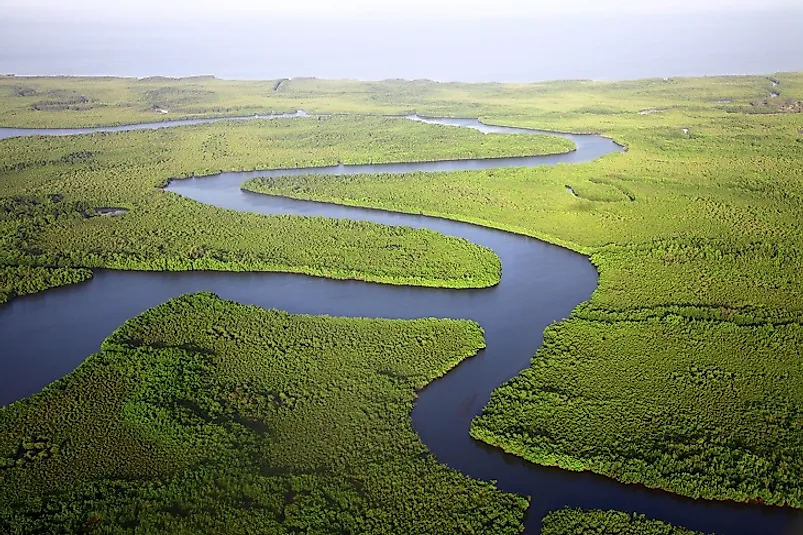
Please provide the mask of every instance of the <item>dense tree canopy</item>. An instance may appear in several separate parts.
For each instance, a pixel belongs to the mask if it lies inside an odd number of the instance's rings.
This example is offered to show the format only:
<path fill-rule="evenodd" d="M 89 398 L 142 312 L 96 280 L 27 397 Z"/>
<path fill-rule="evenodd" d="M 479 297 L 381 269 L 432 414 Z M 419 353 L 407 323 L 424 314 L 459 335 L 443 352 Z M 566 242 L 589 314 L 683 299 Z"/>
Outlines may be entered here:
<path fill-rule="evenodd" d="M 73 126 L 303 110 L 315 113 L 406 114 L 481 117 L 485 122 L 576 132 L 600 132 L 626 145 L 629 151 L 581 165 L 450 173 L 254 180 L 246 188 L 266 193 L 443 216 L 539 237 L 589 255 L 600 271 L 599 289 L 565 321 L 551 328 L 530 369 L 499 389 L 472 428 L 473 436 L 535 462 L 600 473 L 693 496 L 801 506 L 800 398 L 803 387 L 800 361 L 803 278 L 803 113 L 803 74 L 772 76 L 527 84 L 442 84 L 425 81 L 356 82 L 297 79 L 281 82 L 234 82 L 211 79 L 167 80 L 0 78 L 0 123 L 21 126 Z M 487 250 L 429 233 L 316 219 L 261 217 L 210 208 L 157 190 L 169 178 L 243 169 L 561 152 L 570 148 L 555 138 L 498 137 L 383 118 L 339 116 L 302 121 L 257 121 L 144 132 L 0 141 L 0 251 L 3 298 L 84 279 L 95 266 L 143 269 L 271 269 L 402 283 L 483 287 L 498 281 L 499 261 Z M 432 532 L 430 524 L 403 523 L 412 518 L 453 518 L 473 499 L 484 525 L 444 524 L 461 532 L 519 529 L 522 502 L 461 478 L 460 485 L 475 485 L 468 494 L 448 486 L 446 502 L 413 486 L 394 494 L 389 483 L 354 475 L 320 468 L 326 452 L 307 448 L 312 435 L 281 434 L 291 442 L 267 449 L 282 469 L 254 472 L 255 461 L 235 458 L 240 446 L 275 439 L 257 418 L 320 400 L 332 383 L 251 394 L 253 386 L 232 371 L 221 390 L 194 391 L 207 383 L 215 350 L 192 344 L 177 331 L 170 335 L 182 344 L 106 348 L 61 385 L 107 370 L 126 378 L 127 394 L 107 392 L 115 382 L 101 380 L 75 399 L 109 399 L 119 427 L 139 420 L 116 446 L 131 452 L 131 463 L 115 467 L 91 465 L 91 457 L 68 457 L 71 443 L 28 427 L 5 445 L 7 473 L 29 473 L 32 479 L 15 479 L 17 502 L 44 526 L 91 526 L 112 520 L 130 528 L 141 518 L 152 519 L 142 529 L 193 529 L 190 498 L 205 510 L 204 522 L 236 528 L 242 503 L 261 514 L 260 521 L 344 531 L 364 521 L 393 522 L 397 530 Z M 544 532 L 687 533 L 625 513 L 565 510 L 546 518 Z M 65 402 L 37 405 L 71 390 L 56 388 L 4 410 L 2 418 L 28 418 L 35 414 L 82 414 L 83 430 L 111 425 L 108 416 L 72 413 Z M 108 470 L 92 483 L 82 481 L 41 501 L 24 494 L 33 481 L 66 481 L 51 466 Z M 382 465 L 366 447 L 348 451 L 388 473 L 409 477 L 406 461 Z M 430 462 L 420 479 L 437 488 L 449 471 Z M 403 439 L 380 439 L 373 420 L 359 432 L 392 451 Z M 143 440 L 155 440 L 167 452 L 147 458 L 134 453 Z M 404 516 L 408 499 L 415 507 L 439 503 L 432 516 Z M 236 328 L 208 330 L 223 340 L 250 341 Z M 206 446 L 226 444 L 238 446 L 208 450 L 227 463 L 207 468 Z M 146 496 L 150 516 L 127 504 L 125 496 Z M 129 209 L 121 216 L 96 217 L 95 206 Z M 210 478 L 226 482 L 213 498 L 201 491 Z M 406 325 L 393 340 L 393 347 L 406 347 L 411 332 Z M 392 384 L 412 380 L 395 372 L 379 375 Z M 93 367 L 114 353 L 121 367 Z M 129 483 L 143 469 L 155 484 Z M 366 488 L 388 502 L 377 509 Z M 400 262 L 399 248 L 413 253 L 409 262 Z M 379 395 L 382 410 L 399 405 Z"/>
<path fill-rule="evenodd" d="M 81 136 L 5 139 L 0 157 L 0 265 L 50 268 L 107 268 L 149 270 L 247 270 L 280 271 L 399 284 L 459 288 L 497 285 L 501 268 L 494 252 L 462 240 L 429 231 L 352 221 L 293 216 L 260 216 L 213 208 L 159 190 L 172 177 L 202 176 L 225 170 L 260 169 L 354 163 L 461 158 L 562 152 L 572 147 L 570 141 L 550 136 L 486 136 L 474 131 L 416 123 L 398 118 L 346 117 L 318 118 L 216 123 L 161 130 L 94 134 Z M 86 274 L 56 279 L 46 271 L 23 272 L 6 271 L 3 287 L 21 288 L 3 295 L 12 295 L 84 278 Z M 99 217 L 96 207 L 120 207 L 126 212 Z M 17 272 L 29 282 L 14 280 Z"/>
<path fill-rule="evenodd" d="M 669 525 L 663 522 L 648 519 L 638 514 L 632 515 L 623 512 L 594 510 L 586 511 L 579 509 L 567 508 L 549 513 L 543 520 L 541 535 L 703 535 L 703 534 L 679 527 Z"/>
<path fill-rule="evenodd" d="M 482 331 L 474 322 L 450 320 L 377 320 L 298 316 L 224 301 L 204 292 L 172 300 L 128 321 L 74 372 L 33 397 L 0 409 L 0 531 L 7 534 L 100 532 L 175 533 L 436 533 L 519 534 L 528 500 L 499 492 L 492 484 L 475 481 L 437 463 L 413 431 L 409 416 L 416 391 L 484 346 Z"/>
<path fill-rule="evenodd" d="M 245 188 L 272 194 L 449 217 L 540 237 L 588 254 L 600 271 L 599 286 L 590 301 L 580 306 L 570 319 L 551 330 L 531 369 L 498 390 L 472 430 L 472 436 L 538 463 L 599 472 L 624 481 L 665 488 L 686 495 L 803 506 L 798 422 L 793 409 L 803 396 L 803 371 L 799 366 L 803 296 L 803 146 L 800 135 L 803 119 L 801 113 L 745 114 L 718 101 L 749 104 L 753 90 L 768 94 L 770 80 L 739 77 L 730 79 L 680 80 L 587 84 L 582 90 L 567 84 L 526 86 L 566 98 L 567 103 L 545 103 L 552 111 L 490 116 L 489 122 L 575 131 L 603 131 L 630 149 L 587 164 L 538 168 L 389 175 L 298 177 L 248 181 Z M 582 113 L 557 114 L 586 91 L 599 105 Z M 803 75 L 777 76 L 785 95 L 803 95 Z M 631 97 L 643 108 L 662 110 L 647 115 L 632 111 Z M 533 96 L 531 102 L 544 103 L 547 96 Z"/>

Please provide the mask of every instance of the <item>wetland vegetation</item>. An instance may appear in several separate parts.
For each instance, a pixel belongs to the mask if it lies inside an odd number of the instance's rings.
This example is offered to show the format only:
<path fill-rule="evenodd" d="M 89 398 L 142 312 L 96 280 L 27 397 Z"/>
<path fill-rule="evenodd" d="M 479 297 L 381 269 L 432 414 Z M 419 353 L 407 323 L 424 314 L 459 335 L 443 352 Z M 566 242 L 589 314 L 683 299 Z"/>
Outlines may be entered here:
<path fill-rule="evenodd" d="M 537 463 L 593 472 L 697 498 L 803 506 L 803 74 L 596 83 L 440 84 L 426 81 L 344 82 L 294 78 L 280 83 L 191 79 L 0 79 L 0 123 L 17 126 L 83 126 L 304 109 L 312 113 L 417 114 L 479 117 L 488 123 L 576 132 L 600 132 L 629 147 L 587 165 L 399 175 L 311 176 L 249 181 L 247 189 L 276 195 L 448 217 L 538 237 L 588 255 L 600 271 L 599 287 L 589 301 L 547 332 L 530 368 L 498 389 L 472 427 L 472 436 Z M 254 360 L 235 341 L 269 345 L 238 307 L 209 296 L 186 297 L 129 323 L 64 382 L 2 410 L 1 440 L 22 516 L 5 509 L 5 522 L 43 522 L 37 526 L 78 526 L 146 518 L 121 497 L 146 495 L 156 513 L 147 528 L 193 529 L 187 495 L 225 504 L 218 513 L 204 508 L 211 525 L 238 525 L 242 502 L 258 511 L 260 522 L 396 520 L 397 532 L 445 517 L 464 532 L 518 532 L 526 503 L 436 465 L 409 427 L 412 391 L 457 364 L 410 359 L 414 377 L 378 376 L 405 387 L 404 401 L 382 401 L 396 420 L 373 419 L 367 411 L 352 466 L 335 466 L 319 451 L 298 446 L 318 437 L 253 431 L 274 424 L 256 418 L 286 409 L 285 403 L 246 400 L 246 413 L 216 395 L 251 388 L 223 356 L 235 354 L 243 363 Z M 429 232 L 317 218 L 265 217 L 219 210 L 164 193 L 157 188 L 171 178 L 226 170 L 549 153 L 569 150 L 563 139 L 487 136 L 374 116 L 260 121 L 84 137 L 4 140 L 0 155 L 3 299 L 87 278 L 88 268 L 272 270 L 408 284 L 485 287 L 499 281 L 500 265 L 492 251 Z M 124 413 L 113 428 L 132 455 L 124 467 L 100 463 L 102 456 L 77 458 L 68 441 L 26 425 L 31 417 L 53 426 L 89 409 L 80 404 L 100 396 L 94 423 Z M 690 533 L 625 513 L 563 510 L 546 517 L 543 533 Z M 210 323 L 149 325 L 143 318 L 178 315 L 182 306 L 225 310 L 233 326 L 222 334 Z M 358 340 L 369 347 L 393 324 L 390 348 L 406 348 L 416 339 L 414 323 L 371 323 L 371 334 Z M 275 451 L 283 469 L 274 474 L 245 454 L 272 441 L 289 440 Z M 420 477 L 382 504 L 373 500 L 391 487 L 369 477 Z M 204 494 L 209 478 L 247 478 L 218 496 Z M 90 383 L 94 373 L 119 373 L 129 391 L 108 392 L 111 382 Z M 338 337 L 316 338 L 295 354 L 300 364 Z M 305 386 L 301 400 L 328 395 L 331 377 Z M 310 507 L 285 514 L 276 496 L 301 496 Z M 399 463 L 382 464 L 370 442 L 401 452 Z M 92 217 L 96 206 L 116 206 L 130 211 L 115 217 Z M 67 488 L 66 476 L 86 468 L 95 478 Z M 272 396 L 274 375 L 263 370 L 253 379 Z M 475 336 L 455 345 L 465 357 L 482 345 Z M 142 449 L 149 439 L 164 449 L 145 463 Z M 36 497 L 34 480 L 52 482 L 46 498 Z M 255 317 L 297 321 L 280 313 L 254 312 Z M 392 506 L 437 503 L 399 513 Z M 427 329 L 465 323 L 425 323 Z M 54 400 L 78 389 L 69 403 Z M 224 381 L 201 395 L 196 388 Z"/>
<path fill-rule="evenodd" d="M 565 508 L 551 513 L 544 517 L 541 531 L 541 535 L 687 535 L 705 535 L 701 533 L 670 525 L 660 521 L 647 519 L 641 515 L 615 511 L 585 510 L 570 508 Z"/>
<path fill-rule="evenodd" d="M 0 265 L 43 268 L 107 268 L 149 270 L 190 270 L 194 269 L 282 271 L 388 283 L 458 288 L 491 286 L 499 282 L 501 265 L 493 251 L 430 231 L 341 220 L 287 216 L 266 217 L 227 211 L 188 201 L 158 189 L 174 177 L 201 176 L 227 170 L 334 165 L 339 162 L 354 163 L 509 156 L 564 152 L 573 146 L 566 140 L 548 136 L 486 136 L 474 131 L 415 123 L 399 118 L 335 117 L 222 123 L 162 130 L 66 137 L 36 137 L 4 140 L 0 161 L 0 226 L 3 236 L 0 246 Z M 69 281 L 62 273 L 57 279 L 41 270 L 35 283 L 13 280 L 15 270 L 6 270 L 4 287 L 44 288 Z M 115 217 L 98 217 L 97 206 L 116 206 L 128 211 Z M 37 275 L 25 271 L 26 280 Z"/>
<path fill-rule="evenodd" d="M 485 346 L 479 325 L 463 320 L 377 320 L 300 316 L 225 301 L 202 292 L 172 300 L 124 323 L 74 372 L 31 397 L 0 410 L 0 529 L 7 534 L 115 532 L 160 533 L 444 533 L 520 533 L 527 499 L 499 492 L 492 484 L 476 481 L 438 464 L 414 432 L 409 417 L 416 391 Z"/>
<path fill-rule="evenodd" d="M 714 96 L 748 100 L 757 82 L 768 95 L 770 80 L 736 77 L 725 79 L 650 81 L 584 85 L 598 88 L 595 99 L 607 112 L 568 113 L 559 121 L 553 113 L 485 118 L 488 122 L 574 131 L 600 131 L 629 146 L 628 152 L 581 165 L 432 174 L 308 177 L 251 181 L 244 187 L 266 193 L 448 217 L 532 235 L 588 254 L 600 271 L 599 287 L 589 302 L 579 307 L 570 319 L 551 329 L 530 369 L 498 390 L 472 428 L 472 436 L 538 463 L 599 472 L 624 481 L 662 488 L 693 497 L 752 501 L 800 507 L 803 490 L 795 406 L 801 401 L 803 373 L 799 365 L 801 303 L 803 299 L 803 231 L 799 214 L 803 212 L 803 150 L 798 135 L 803 115 L 795 113 L 747 114 L 710 104 Z M 642 116 L 627 96 L 642 98 L 677 86 L 685 101 L 655 96 L 652 107 L 667 108 L 663 114 Z M 777 75 L 786 95 L 803 95 L 801 75 Z M 560 110 L 565 104 L 546 101 L 546 105 Z M 574 95 L 561 84 L 568 104 Z M 566 195 L 567 183 L 577 194 Z"/>

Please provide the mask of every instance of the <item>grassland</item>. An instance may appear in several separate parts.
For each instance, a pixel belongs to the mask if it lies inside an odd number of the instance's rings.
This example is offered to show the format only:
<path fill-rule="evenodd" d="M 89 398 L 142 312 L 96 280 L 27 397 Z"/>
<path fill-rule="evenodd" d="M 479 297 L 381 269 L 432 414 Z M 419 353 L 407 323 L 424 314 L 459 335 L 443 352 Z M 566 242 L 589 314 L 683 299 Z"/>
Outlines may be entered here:
<path fill-rule="evenodd" d="M 484 346 L 482 330 L 474 322 L 451 320 L 376 320 L 299 316 L 224 301 L 204 292 L 172 300 L 126 322 L 74 372 L 33 397 L 0 409 L 0 530 L 7 534 L 103 532 L 172 533 L 511 533 L 520 532 L 527 499 L 499 492 L 492 484 L 474 481 L 437 463 L 417 437 L 408 418 L 417 390 Z"/>
<path fill-rule="evenodd" d="M 143 131 L 59 138 L 47 137 L 4 139 L 0 156 L 0 265 L 16 268 L 2 271 L 2 299 L 57 284 L 86 279 L 86 272 L 73 269 L 98 267 L 145 270 L 247 270 L 280 271 L 399 284 L 460 288 L 490 286 L 498 283 L 501 269 L 497 255 L 487 249 L 430 231 L 338 220 L 287 216 L 266 217 L 216 209 L 159 190 L 171 177 L 202 176 L 226 170 L 332 165 L 338 162 L 354 163 L 467 158 L 562 152 L 573 148 L 567 141 L 556 137 L 484 136 L 476 132 L 420 124 L 400 119 L 365 117 L 336 117 L 223 123 L 156 131 Z M 99 217 L 95 206 L 127 208 L 124 215 Z M 21 266 L 38 268 L 20 272 Z"/>
<path fill-rule="evenodd" d="M 663 535 L 704 535 L 699 532 L 669 525 L 663 522 L 648 519 L 639 515 L 633 515 L 616 511 L 603 511 L 597 510 L 587 511 L 579 509 L 567 508 L 549 513 L 543 520 L 541 535 L 548 535 Z"/>

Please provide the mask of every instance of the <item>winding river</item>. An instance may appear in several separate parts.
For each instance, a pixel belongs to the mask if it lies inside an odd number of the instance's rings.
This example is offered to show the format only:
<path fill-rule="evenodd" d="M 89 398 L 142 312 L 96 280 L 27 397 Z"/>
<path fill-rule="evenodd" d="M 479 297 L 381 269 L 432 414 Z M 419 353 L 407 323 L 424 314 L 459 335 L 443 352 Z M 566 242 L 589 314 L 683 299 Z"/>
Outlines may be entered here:
<path fill-rule="evenodd" d="M 554 156 L 346 166 L 306 169 L 222 173 L 214 176 L 173 181 L 166 190 L 201 202 L 230 209 L 270 214 L 300 214 L 365 220 L 385 224 L 427 228 L 449 235 L 458 236 L 493 249 L 500 256 L 504 270 L 500 285 L 483 290 L 448 290 L 385 285 L 352 281 L 339 281 L 292 274 L 209 272 L 133 272 L 97 270 L 92 281 L 17 299 L 0 308 L 0 338 L 3 342 L 3 355 L 0 361 L 0 406 L 32 394 L 73 370 L 87 355 L 97 351 L 102 340 L 126 320 L 173 297 L 189 292 L 212 291 L 226 299 L 303 314 L 398 318 L 445 317 L 474 319 L 484 328 L 488 347 L 421 391 L 412 415 L 414 427 L 438 460 L 474 478 L 497 481 L 500 489 L 534 497 L 527 517 L 527 534 L 539 533 L 541 517 L 548 511 L 566 506 L 624 510 L 718 535 L 794 534 L 801 515 L 790 509 L 722 502 L 696 501 L 587 473 L 574 473 L 554 468 L 537 466 L 470 439 L 470 422 L 487 402 L 492 390 L 524 369 L 541 343 L 545 327 L 567 316 L 574 307 L 589 297 L 596 287 L 597 273 L 586 257 L 524 236 L 443 219 L 282 198 L 242 191 L 239 186 L 246 178 L 306 173 L 347 174 L 381 172 L 446 171 L 586 162 L 622 149 L 606 137 L 559 134 L 578 145 L 575 152 Z M 248 120 L 255 116 L 224 119 L 205 119 L 99 128 L 65 129 L 0 129 L 0 138 L 33 135 L 68 135 L 168 127 L 224 120 Z M 485 132 L 538 134 L 543 132 L 518 128 L 491 126 L 469 119 L 440 119 L 410 116 L 410 120 L 472 128 Z M 258 118 L 305 117 L 302 111 L 292 114 L 262 116 Z"/>

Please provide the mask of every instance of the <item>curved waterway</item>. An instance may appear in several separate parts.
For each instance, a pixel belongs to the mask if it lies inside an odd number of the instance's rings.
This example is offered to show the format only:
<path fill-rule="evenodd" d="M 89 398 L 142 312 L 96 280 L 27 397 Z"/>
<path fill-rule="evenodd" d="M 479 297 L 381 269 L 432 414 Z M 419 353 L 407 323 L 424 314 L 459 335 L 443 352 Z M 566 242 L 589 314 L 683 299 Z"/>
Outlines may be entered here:
<path fill-rule="evenodd" d="M 0 127 L 0 139 L 16 137 L 43 136 L 65 136 L 98 133 L 110 133 L 140 130 L 153 130 L 172 127 L 214 123 L 226 121 L 237 121 L 259 119 L 295 118 L 309 116 L 302 110 L 298 110 L 294 113 L 290 113 L 242 116 L 171 120 L 158 122 L 111 126 L 75 128 L 26 128 Z"/>
<path fill-rule="evenodd" d="M 421 391 L 412 415 L 414 427 L 438 460 L 474 478 L 497 481 L 499 489 L 533 497 L 527 520 L 526 534 L 538 534 L 543 514 L 565 506 L 624 510 L 718 535 L 793 534 L 800 514 L 788 509 L 724 502 L 696 501 L 591 474 L 537 466 L 470 439 L 469 424 L 487 402 L 492 390 L 524 369 L 542 342 L 542 334 L 547 325 L 566 317 L 575 306 L 588 298 L 596 287 L 597 273 L 586 257 L 528 237 L 443 219 L 282 198 L 242 191 L 239 187 L 246 178 L 306 173 L 328 174 L 397 173 L 416 171 L 447 171 L 584 162 L 623 149 L 605 137 L 559 134 L 576 142 L 577 151 L 555 156 L 342 166 L 324 168 L 222 173 L 214 176 L 173 181 L 167 191 L 215 206 L 265 214 L 295 214 L 345 218 L 431 229 L 494 249 L 503 263 L 501 284 L 482 290 L 451 290 L 395 286 L 351 281 L 339 281 L 292 274 L 212 272 L 132 272 L 97 270 L 92 281 L 17 299 L 0 309 L 0 338 L 3 342 L 3 356 L 0 360 L 0 405 L 28 396 L 73 370 L 88 355 L 98 350 L 102 340 L 124 321 L 168 299 L 188 292 L 211 291 L 226 299 L 303 314 L 397 318 L 442 317 L 474 319 L 484 328 L 488 347 Z M 411 120 L 473 128 L 483 132 L 536 134 L 540 131 L 487 125 L 471 119 L 437 119 L 409 115 Z M 59 135 L 137 129 L 137 125 L 112 128 L 43 130 L 27 129 L 0 129 L 0 138 L 25 135 Z M 157 123 L 138 127 L 155 128 L 220 121 L 216 119 Z M 305 116 L 302 112 L 282 116 Z"/>

